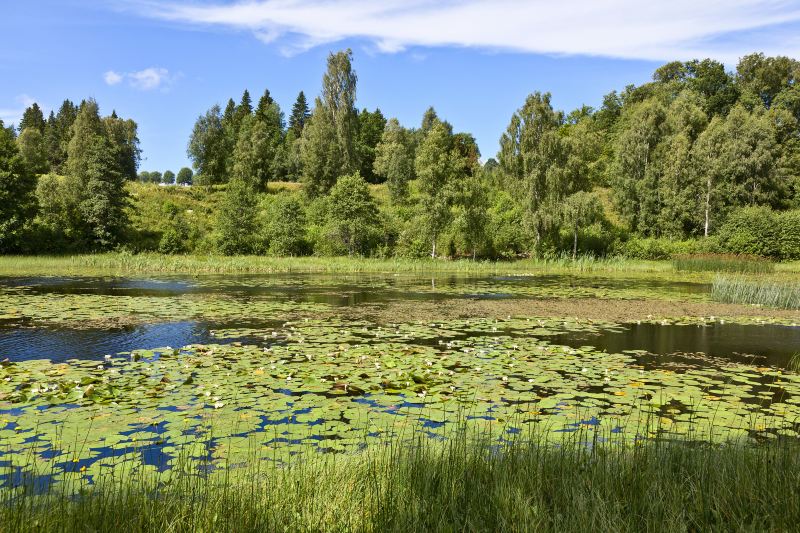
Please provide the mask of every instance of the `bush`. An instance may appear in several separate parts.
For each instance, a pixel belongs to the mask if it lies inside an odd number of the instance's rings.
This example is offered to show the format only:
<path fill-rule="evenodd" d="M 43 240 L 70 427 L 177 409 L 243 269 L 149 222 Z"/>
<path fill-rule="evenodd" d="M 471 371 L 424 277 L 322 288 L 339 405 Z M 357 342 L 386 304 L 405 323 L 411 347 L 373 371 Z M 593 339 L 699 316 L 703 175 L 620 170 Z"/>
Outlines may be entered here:
<path fill-rule="evenodd" d="M 770 209 L 766 207 L 747 207 L 735 211 L 731 213 L 718 231 L 717 235 L 720 245 L 725 252 L 738 255 L 747 255 L 776 258 L 780 256 L 780 248 L 778 234 L 778 223 L 776 214 Z"/>
<path fill-rule="evenodd" d="M 793 210 L 778 214 L 778 227 L 777 246 L 780 260 L 800 260 L 800 210 Z"/>

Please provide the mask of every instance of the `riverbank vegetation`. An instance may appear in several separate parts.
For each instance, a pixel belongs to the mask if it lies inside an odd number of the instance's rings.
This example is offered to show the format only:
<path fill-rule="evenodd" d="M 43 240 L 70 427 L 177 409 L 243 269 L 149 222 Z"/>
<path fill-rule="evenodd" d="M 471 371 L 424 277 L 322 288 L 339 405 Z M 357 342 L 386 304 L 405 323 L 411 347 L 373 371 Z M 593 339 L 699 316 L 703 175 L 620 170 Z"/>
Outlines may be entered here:
<path fill-rule="evenodd" d="M 287 118 L 267 89 L 255 102 L 246 90 L 239 100 L 213 106 L 197 119 L 187 147 L 194 169 L 137 172 L 140 159 L 136 122 L 111 115 L 103 118 L 92 99 L 75 105 L 68 101 L 46 119 L 37 105 L 30 106 L 17 128 L 3 127 L 0 133 L 0 172 L 3 177 L 0 216 L 0 252 L 28 254 L 111 251 L 288 256 L 358 256 L 392 258 L 448 258 L 497 259 L 591 255 L 664 260 L 679 255 L 719 253 L 759 256 L 781 261 L 800 260 L 800 111 L 797 82 L 800 70 L 797 60 L 753 54 L 741 58 L 733 73 L 711 59 L 669 63 L 657 69 L 651 82 L 608 93 L 598 109 L 584 107 L 567 113 L 553 108 L 550 93 L 533 92 L 511 118 L 494 157 L 482 157 L 471 134 L 460 132 L 430 107 L 416 128 L 403 125 L 378 110 L 356 109 L 357 79 L 351 51 L 330 54 L 319 96 L 311 103 L 301 91 Z"/>
<path fill-rule="evenodd" d="M 800 455 L 794 442 L 780 441 L 751 446 L 648 442 L 633 446 L 598 444 L 586 446 L 580 439 L 593 437 L 580 432 L 566 437 L 560 448 L 517 440 L 501 447 L 459 437 L 440 444 L 419 441 L 417 445 L 371 448 L 355 455 L 326 455 L 281 466 L 265 461 L 200 474 L 179 470 L 158 474 L 145 468 L 88 482 L 78 472 L 62 486 L 37 493 L 29 487 L 0 491 L 0 521 L 11 531 L 253 531 L 276 530 L 309 531 L 428 531 L 451 530 L 492 531 L 583 531 L 792 530 L 800 518 Z"/>
<path fill-rule="evenodd" d="M 800 285 L 796 282 L 784 282 L 765 279 L 751 279 L 739 277 L 719 277 L 714 280 L 712 287 L 712 298 L 717 301 L 728 303 L 761 305 L 771 307 L 787 309 L 800 309 Z"/>

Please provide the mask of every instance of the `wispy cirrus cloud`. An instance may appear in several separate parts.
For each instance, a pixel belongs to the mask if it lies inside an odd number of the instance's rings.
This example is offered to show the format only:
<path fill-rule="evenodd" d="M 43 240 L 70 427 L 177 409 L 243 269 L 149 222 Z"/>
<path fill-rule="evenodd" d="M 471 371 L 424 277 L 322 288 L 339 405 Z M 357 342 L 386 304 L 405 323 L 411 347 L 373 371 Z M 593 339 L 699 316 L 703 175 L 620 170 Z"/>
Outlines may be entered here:
<path fill-rule="evenodd" d="M 163 20 L 210 27 L 218 26 L 249 31 L 264 42 L 277 43 L 286 54 L 349 38 L 360 38 L 370 40 L 380 52 L 393 53 L 412 47 L 460 46 L 551 54 L 586 55 L 655 60 L 709 56 L 729 61 L 753 50 L 793 55 L 800 52 L 800 5 L 794 0 L 655 0 L 648 2 L 637 0 L 449 0 L 287 0 L 213 0 L 201 2 L 182 0 L 127 0 L 140 15 Z"/>
<path fill-rule="evenodd" d="M 14 124 L 18 124 L 26 108 L 32 105 L 36 100 L 25 93 L 15 97 L 15 101 L 12 107 L 0 108 L 0 119 L 6 127 Z"/>
<path fill-rule="evenodd" d="M 104 73 L 103 78 L 106 84 L 110 86 L 118 85 L 126 79 L 130 86 L 136 89 L 146 91 L 158 89 L 167 90 L 180 76 L 180 74 L 172 75 L 167 68 L 150 67 L 139 71 L 125 73 L 121 73 L 111 70 Z"/>

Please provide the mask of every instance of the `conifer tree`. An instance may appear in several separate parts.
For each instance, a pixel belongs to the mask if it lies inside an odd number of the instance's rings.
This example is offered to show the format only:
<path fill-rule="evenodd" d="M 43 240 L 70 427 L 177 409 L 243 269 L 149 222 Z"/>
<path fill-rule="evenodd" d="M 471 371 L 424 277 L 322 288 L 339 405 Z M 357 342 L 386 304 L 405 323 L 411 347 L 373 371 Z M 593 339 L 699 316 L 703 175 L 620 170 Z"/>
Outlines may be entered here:
<path fill-rule="evenodd" d="M 44 135 L 46 122 L 42 111 L 38 104 L 35 102 L 25 110 L 18 126 L 18 131 L 21 132 L 27 129 L 35 129 L 42 135 Z"/>
<path fill-rule="evenodd" d="M 289 129 L 293 131 L 296 138 L 300 139 L 305 125 L 310 116 L 310 110 L 305 96 L 303 91 L 300 91 L 293 106 L 289 120 Z"/>
<path fill-rule="evenodd" d="M 108 249 L 118 243 L 127 224 L 126 208 L 128 196 L 124 186 L 126 177 L 116 156 L 114 143 L 109 139 L 99 114 L 97 103 L 91 99 L 82 104 L 73 127 L 73 134 L 68 147 L 67 173 L 68 177 L 68 192 L 74 212 L 72 217 L 74 233 L 92 250 Z"/>

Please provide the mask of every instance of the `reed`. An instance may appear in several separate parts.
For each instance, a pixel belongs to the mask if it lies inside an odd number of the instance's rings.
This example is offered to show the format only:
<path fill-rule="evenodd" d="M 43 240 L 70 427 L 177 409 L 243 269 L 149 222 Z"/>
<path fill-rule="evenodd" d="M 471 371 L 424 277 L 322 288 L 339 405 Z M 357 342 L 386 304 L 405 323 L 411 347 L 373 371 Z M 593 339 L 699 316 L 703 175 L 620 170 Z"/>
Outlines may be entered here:
<path fill-rule="evenodd" d="M 774 263 L 765 259 L 751 256 L 716 254 L 705 254 L 701 255 L 688 255 L 676 256 L 672 261 L 673 266 L 676 271 L 687 272 L 720 272 L 743 273 L 771 273 L 775 271 L 775 267 Z"/>
<path fill-rule="evenodd" d="M 60 256 L 0 256 L 0 275 L 128 274 L 132 273 L 153 274 L 237 274 L 288 273 L 397 273 L 426 274 L 431 273 L 486 274 L 557 272 L 668 272 L 670 266 L 665 263 L 609 258 L 579 257 L 575 260 L 565 257 L 542 259 L 524 259 L 513 261 L 479 261 L 465 260 L 335 257 L 296 257 L 169 255 L 150 253 L 137 254 L 121 253 Z"/>
<path fill-rule="evenodd" d="M 726 277 L 718 276 L 712 284 L 712 299 L 722 302 L 729 303 L 761 305 L 771 307 L 785 309 L 800 309 L 800 284 L 796 283 L 765 280 L 757 280 L 740 276 L 736 277 Z"/>

